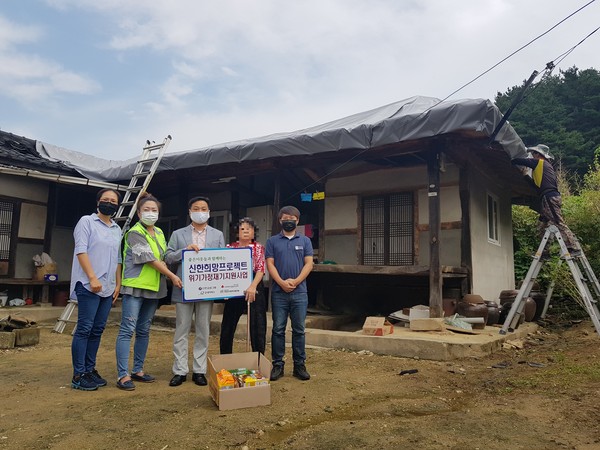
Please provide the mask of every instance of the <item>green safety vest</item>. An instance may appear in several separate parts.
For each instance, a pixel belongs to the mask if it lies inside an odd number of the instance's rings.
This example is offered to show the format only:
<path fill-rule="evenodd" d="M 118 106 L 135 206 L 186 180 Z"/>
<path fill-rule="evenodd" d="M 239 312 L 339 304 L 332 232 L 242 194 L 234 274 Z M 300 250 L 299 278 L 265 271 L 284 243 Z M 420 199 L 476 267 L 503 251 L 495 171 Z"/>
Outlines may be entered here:
<path fill-rule="evenodd" d="M 153 252 L 157 260 L 161 260 L 161 248 L 163 255 L 166 250 L 167 246 L 163 231 L 159 228 L 154 226 L 155 234 L 155 238 L 150 234 L 141 222 L 137 222 L 126 234 L 124 242 L 123 259 L 123 274 L 122 285 L 137 288 L 158 292 L 160 287 L 160 281 L 161 273 L 154 268 L 147 264 L 143 264 L 140 270 L 135 270 L 133 267 L 132 257 L 127 238 L 128 234 L 133 231 L 137 232 L 145 237 Z M 126 279 L 126 273 L 130 276 Z"/>

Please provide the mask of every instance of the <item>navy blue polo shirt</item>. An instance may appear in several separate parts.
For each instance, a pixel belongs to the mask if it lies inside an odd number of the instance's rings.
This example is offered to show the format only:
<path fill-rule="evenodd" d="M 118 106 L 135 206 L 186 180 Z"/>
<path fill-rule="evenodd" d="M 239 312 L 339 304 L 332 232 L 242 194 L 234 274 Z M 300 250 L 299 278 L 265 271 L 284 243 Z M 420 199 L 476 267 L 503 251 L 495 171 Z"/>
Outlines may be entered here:
<path fill-rule="evenodd" d="M 279 274 L 282 279 L 295 278 L 300 274 L 304 265 L 304 258 L 313 255 L 313 248 L 310 239 L 305 236 L 297 234 L 290 239 L 281 232 L 269 238 L 266 244 L 265 258 L 274 258 L 274 264 Z M 294 292 L 307 293 L 306 279 L 296 289 Z M 275 293 L 283 291 L 277 283 L 272 283 L 271 287 Z"/>

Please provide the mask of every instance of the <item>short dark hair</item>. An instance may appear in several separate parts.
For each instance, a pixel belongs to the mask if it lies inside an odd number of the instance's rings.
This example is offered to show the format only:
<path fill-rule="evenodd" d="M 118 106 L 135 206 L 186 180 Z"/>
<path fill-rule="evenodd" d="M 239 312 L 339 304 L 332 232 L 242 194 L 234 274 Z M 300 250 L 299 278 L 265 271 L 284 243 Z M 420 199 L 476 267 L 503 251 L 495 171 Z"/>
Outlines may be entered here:
<path fill-rule="evenodd" d="M 137 208 L 137 212 L 139 212 L 145 203 L 149 201 L 154 201 L 157 205 L 160 212 L 162 204 L 153 196 L 153 195 L 148 192 L 143 192 L 138 198 Z"/>
<path fill-rule="evenodd" d="M 280 209 L 278 215 L 278 219 L 282 219 L 281 218 L 284 214 L 288 215 L 292 215 L 299 219 L 300 217 L 300 212 L 296 207 L 288 205 L 289 206 L 285 206 Z"/>
<path fill-rule="evenodd" d="M 210 201 L 208 197 L 202 196 L 196 196 L 192 198 L 191 198 L 188 203 L 188 209 L 195 203 L 199 201 L 205 201 L 210 209 Z"/>
<path fill-rule="evenodd" d="M 98 193 L 96 195 L 96 202 L 98 203 L 104 194 L 104 193 L 109 192 L 114 192 L 117 196 L 119 205 L 121 202 L 122 195 L 116 190 L 111 188 L 105 188 L 98 191 Z"/>

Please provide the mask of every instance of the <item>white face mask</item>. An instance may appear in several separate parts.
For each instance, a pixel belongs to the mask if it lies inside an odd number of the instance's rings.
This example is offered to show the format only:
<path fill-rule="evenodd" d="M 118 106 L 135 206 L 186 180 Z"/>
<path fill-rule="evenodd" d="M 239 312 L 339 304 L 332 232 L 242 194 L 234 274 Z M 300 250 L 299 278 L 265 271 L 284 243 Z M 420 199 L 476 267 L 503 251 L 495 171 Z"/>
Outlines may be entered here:
<path fill-rule="evenodd" d="M 207 222 L 208 221 L 210 217 L 210 212 L 197 211 L 196 212 L 192 212 L 190 213 L 190 217 L 192 221 L 199 224 L 203 224 Z"/>
<path fill-rule="evenodd" d="M 148 211 L 147 212 L 143 212 L 141 213 L 141 217 L 140 219 L 143 224 L 147 226 L 150 226 L 155 224 L 159 217 L 159 216 L 158 212 L 154 212 Z"/>

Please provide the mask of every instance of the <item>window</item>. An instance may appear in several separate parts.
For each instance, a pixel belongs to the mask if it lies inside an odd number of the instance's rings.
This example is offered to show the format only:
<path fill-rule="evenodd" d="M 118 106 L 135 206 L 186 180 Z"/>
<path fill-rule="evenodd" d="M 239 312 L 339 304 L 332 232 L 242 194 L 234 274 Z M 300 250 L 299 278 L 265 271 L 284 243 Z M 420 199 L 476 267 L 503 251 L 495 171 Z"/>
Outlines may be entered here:
<path fill-rule="evenodd" d="M 12 261 L 11 256 L 11 245 L 13 242 L 13 232 L 15 205 L 13 202 L 5 200 L 0 200 L 0 275 L 5 276 L 9 275 L 9 267 Z"/>
<path fill-rule="evenodd" d="M 225 243 L 229 243 L 229 222 L 230 224 L 229 215 L 229 211 L 210 211 L 209 225 L 223 232 Z"/>
<path fill-rule="evenodd" d="M 499 238 L 498 223 L 498 217 L 499 211 L 498 198 L 488 192 L 487 197 L 487 217 L 488 241 L 496 244 L 500 244 Z"/>
<path fill-rule="evenodd" d="M 364 198 L 362 206 L 362 232 L 363 238 L 362 253 L 364 265 L 386 265 L 397 266 L 414 264 L 414 234 L 413 211 L 414 202 L 412 193 L 400 193 L 381 196 Z"/>

